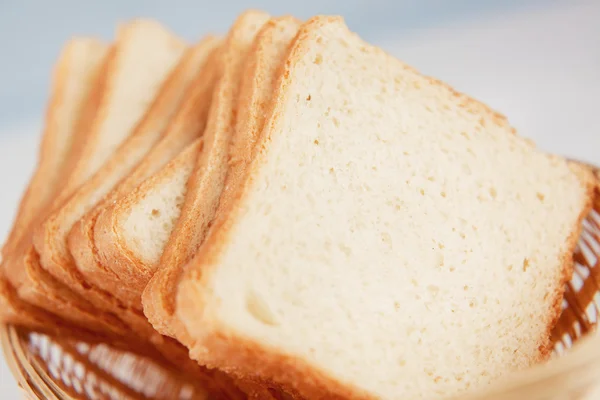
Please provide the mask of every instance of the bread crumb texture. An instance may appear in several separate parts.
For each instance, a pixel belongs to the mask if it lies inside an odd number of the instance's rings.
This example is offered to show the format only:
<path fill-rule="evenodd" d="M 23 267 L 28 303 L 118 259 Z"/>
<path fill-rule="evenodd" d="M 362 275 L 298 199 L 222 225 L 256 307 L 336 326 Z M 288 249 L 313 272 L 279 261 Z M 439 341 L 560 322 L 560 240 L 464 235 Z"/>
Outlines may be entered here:
<path fill-rule="evenodd" d="M 336 381 L 380 398 L 419 399 L 446 397 L 481 386 L 511 370 L 527 367 L 541 358 L 563 277 L 567 242 L 587 201 L 587 186 L 563 159 L 543 154 L 514 133 L 504 118 L 482 105 L 419 73 L 348 32 L 343 22 L 333 21 L 304 29 L 291 55 L 280 96 L 246 187 L 217 256 L 210 259 L 211 273 L 203 277 L 207 314 L 229 330 L 272 351 L 295 357 Z M 194 333 L 193 310 L 180 314 Z"/>

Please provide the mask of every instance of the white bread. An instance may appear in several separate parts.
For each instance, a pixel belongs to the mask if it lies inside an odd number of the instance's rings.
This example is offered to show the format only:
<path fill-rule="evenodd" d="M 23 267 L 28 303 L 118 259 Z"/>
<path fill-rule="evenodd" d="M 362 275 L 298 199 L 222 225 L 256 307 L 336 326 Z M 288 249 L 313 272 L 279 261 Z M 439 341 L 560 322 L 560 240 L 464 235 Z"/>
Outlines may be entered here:
<path fill-rule="evenodd" d="M 81 203 L 91 199 L 95 201 L 114 181 L 125 174 L 124 170 L 137 161 L 142 153 L 149 152 L 140 163 L 94 208 L 77 223 L 69 236 L 69 247 L 79 264 L 86 267 L 80 269 L 84 277 L 100 277 L 104 271 L 94 257 L 95 248 L 86 235 L 102 208 L 134 190 L 144 179 L 157 171 L 203 131 L 214 85 L 218 81 L 219 51 L 216 38 L 208 37 L 188 51 L 166 82 L 147 114 L 131 136 L 121 145 L 113 157 L 69 199 L 63 209 L 70 207 L 70 212 L 77 211 L 74 198 Z M 107 291 L 97 290 L 98 286 L 87 283 L 74 289 L 101 310 L 115 313 L 121 318 L 115 325 L 122 328 L 122 321 L 127 324 L 125 335 L 132 335 L 138 344 L 152 343 L 161 356 L 184 372 L 192 374 L 192 379 L 212 392 L 224 394 L 228 398 L 236 399 L 245 397 L 238 387 L 243 385 L 245 392 L 253 387 L 244 385 L 217 371 L 211 371 L 200 367 L 189 359 L 185 348 L 171 339 L 163 337 L 154 331 L 143 315 L 125 306 L 112 295 L 111 287 L 105 284 Z M 157 136 L 163 137 L 147 152 L 156 140 Z M 120 279 L 116 287 L 123 288 L 124 284 Z M 163 126 L 170 120 L 166 131 Z M 189 86 L 183 95 L 184 86 Z M 175 117 L 170 116 L 177 109 Z M 194 78 L 190 85 L 191 74 Z"/>
<path fill-rule="evenodd" d="M 90 218 L 84 218 L 84 222 L 76 225 L 69 237 L 71 251 L 76 254 L 76 248 L 86 254 L 77 265 L 86 270 L 86 276 L 113 293 L 118 293 L 118 298 L 130 307 L 141 309 L 140 294 L 152 275 L 165 241 L 179 215 L 180 200 L 185 195 L 186 181 L 196 156 L 191 148 L 199 148 L 199 142 L 183 153 L 160 172 L 149 178 L 135 191 L 114 201 L 108 203 L 107 207 L 101 211 L 95 210 Z M 238 380 L 234 383 L 251 399 L 274 399 L 269 391 L 263 386 L 250 381 Z M 181 111 L 181 123 L 174 124 L 172 131 L 173 139 L 190 129 L 185 124 L 197 110 L 184 106 Z M 115 271 L 100 267 L 99 259 L 105 265 L 115 265 L 119 267 Z M 94 238 L 90 238 L 90 228 L 96 224 Z M 157 152 L 154 156 L 165 158 L 165 151 Z M 198 99 L 191 99 L 190 104 L 197 107 Z M 148 160 L 148 166 L 155 166 L 160 163 Z M 128 179 L 132 185 L 119 185 L 126 187 L 136 184 L 136 180 Z M 249 29 L 241 24 L 235 29 Z M 251 12 L 247 18 L 252 23 Z M 265 93 L 273 88 L 262 89 Z M 219 62 L 217 71 L 222 69 Z M 95 247 L 93 253 L 88 250 Z M 108 196 L 115 199 L 119 196 Z M 137 174 L 140 178 L 145 174 Z M 124 190 L 116 190 L 122 194 Z"/>
<path fill-rule="evenodd" d="M 52 212 L 46 221 L 46 226 L 53 229 L 48 232 L 55 232 L 55 236 L 67 231 L 103 198 L 114 186 L 126 177 L 151 149 L 164 133 L 167 126 L 179 108 L 194 78 L 198 73 L 218 43 L 217 39 L 213 37 L 208 37 L 197 45 L 188 49 L 183 56 L 178 64 L 164 81 L 154 100 L 141 120 L 130 135 L 99 170 L 79 187 L 63 204 Z M 99 307 L 110 307 L 111 301 L 104 293 L 99 293 L 85 281 L 85 277 L 80 275 L 77 279 L 80 285 L 71 285 L 71 288 Z M 74 265 L 63 265 L 64 269 L 76 270 Z M 63 263 L 74 263 L 70 258 L 64 258 Z M 53 237 L 57 242 L 61 238 Z M 65 245 L 67 238 L 63 237 Z"/>
<path fill-rule="evenodd" d="M 65 286 L 61 284 L 39 265 L 39 258 L 31 243 L 32 230 L 30 228 L 14 246 L 11 252 L 4 254 L 4 273 L 10 289 L 14 291 L 21 300 L 48 311 L 68 321 L 76 321 L 87 328 L 110 333 L 122 334 L 124 330 L 124 324 L 112 316 L 106 315 L 99 317 L 94 309 L 83 299 L 78 296 Z M 110 57 L 110 51 L 104 57 L 99 66 L 94 71 L 90 71 L 93 75 L 83 103 L 79 110 L 80 114 L 73 129 L 76 134 L 73 139 L 69 150 L 60 166 L 63 171 L 69 167 L 69 162 L 76 158 L 80 149 L 77 144 L 82 141 L 87 132 L 80 128 L 88 125 L 90 120 L 93 119 L 97 95 L 101 93 Z M 48 213 L 50 206 L 61 187 L 62 182 L 57 182 L 55 187 L 56 193 L 52 193 L 43 207 L 39 207 L 36 213 L 35 219 L 31 222 L 32 228 L 40 223 Z M 50 169 L 41 168 L 48 174 L 55 172 Z"/>
<path fill-rule="evenodd" d="M 256 141 L 264 125 L 266 111 L 276 87 L 278 77 L 290 45 L 300 25 L 299 21 L 291 17 L 271 18 L 262 28 L 255 39 L 246 66 L 238 99 L 238 110 L 230 152 L 229 166 L 224 187 L 217 210 L 218 215 L 222 209 L 227 209 L 240 179 L 253 156 Z M 179 277 L 183 264 L 174 259 L 168 259 L 174 255 L 165 253 L 156 272 L 144 291 L 143 296 L 144 313 L 159 332 L 173 336 L 177 336 L 182 343 L 189 343 L 184 331 L 173 314 L 174 310 L 175 294 L 173 289 Z"/>
<path fill-rule="evenodd" d="M 191 144 L 179 155 L 165 166 L 161 171 L 149 178 L 133 191 L 120 199 L 110 207 L 114 215 L 115 235 L 121 242 L 125 257 L 136 260 L 137 269 L 122 269 L 118 276 L 121 285 L 127 288 L 130 294 L 125 303 L 135 305 L 140 309 L 142 291 L 153 274 L 152 268 L 156 265 L 172 230 L 180 214 L 184 199 L 188 179 L 196 163 L 197 157 L 202 147 L 202 140 L 199 138 Z"/>
<path fill-rule="evenodd" d="M 186 187 L 180 182 L 163 181 L 164 188 L 156 189 L 167 193 L 174 200 L 185 195 L 182 214 L 184 221 L 171 214 L 163 214 L 166 219 L 177 223 L 177 227 L 186 224 L 183 228 L 176 228 L 173 234 L 179 234 L 178 242 L 174 245 L 184 258 L 191 251 L 196 239 L 201 233 L 194 230 L 199 225 L 208 223 L 212 217 L 214 202 L 218 200 L 222 183 L 219 177 L 226 165 L 226 157 L 234 117 L 236 112 L 235 105 L 245 59 L 254 37 L 264 22 L 268 19 L 268 15 L 261 12 L 250 11 L 241 15 L 233 25 L 224 42 L 222 65 L 223 74 L 215 89 L 203 139 L 204 145 Z M 99 256 L 104 266 L 112 271 L 120 280 L 125 276 L 128 291 L 119 291 L 123 301 L 130 306 L 141 310 L 141 291 L 156 270 L 156 263 L 165 246 L 164 240 L 148 242 L 148 237 L 139 237 L 137 233 L 154 229 L 153 220 L 142 210 L 135 214 L 136 208 L 117 204 L 104 211 L 102 216 L 97 219 L 95 230 L 95 241 Z M 169 235 L 173 229 L 173 224 L 169 224 L 160 235 Z M 206 198 L 207 203 L 200 203 L 200 197 Z M 137 284 L 132 282 L 137 278 L 143 280 Z M 184 194 L 181 190 L 187 187 L 188 191 Z M 129 228 L 136 227 L 137 232 Z M 151 236 L 158 234 L 152 231 Z"/>
<path fill-rule="evenodd" d="M 590 208 L 594 181 L 590 172 L 559 157 L 542 154 L 529 142 L 516 135 L 505 119 L 483 105 L 410 68 L 352 34 L 339 18 L 316 17 L 302 27 L 285 66 L 269 117 L 244 180 L 229 209 L 217 217 L 205 242 L 178 285 L 177 315 L 193 339 L 189 354 L 201 363 L 245 376 L 271 379 L 293 392 L 312 399 L 428 399 L 448 397 L 480 387 L 512 370 L 522 369 L 548 356 L 550 328 L 560 311 L 563 284 L 572 270 L 571 256 L 580 228 L 580 221 Z"/>
<path fill-rule="evenodd" d="M 111 53 L 106 73 L 103 90 L 99 93 L 98 108 L 85 139 L 77 151 L 79 158 L 69 168 L 62 191 L 53 202 L 52 209 L 59 212 L 52 212 L 42 224 L 35 229 L 33 239 L 35 247 L 40 256 L 41 265 L 60 281 L 72 286 L 78 286 L 78 278 L 72 268 L 72 260 L 68 252 L 66 238 L 71 227 L 70 220 L 60 213 L 60 207 L 80 185 L 92 176 L 109 158 L 118 147 L 129 135 L 145 114 L 159 90 L 162 83 L 181 57 L 186 47 L 184 43 L 154 21 L 146 20 L 135 20 L 123 26 L 118 30 L 116 44 Z"/>
<path fill-rule="evenodd" d="M 67 320 L 102 331 L 106 331 L 120 335 L 127 333 L 127 325 L 109 312 L 100 312 L 90 301 L 90 296 L 80 295 L 85 284 L 77 275 L 66 247 L 66 237 L 69 219 L 58 208 L 77 186 L 73 183 L 87 167 L 85 161 L 92 161 L 121 136 L 130 133 L 125 131 L 126 124 L 132 123 L 130 115 L 119 119 L 125 109 L 136 115 L 142 106 L 147 107 L 147 96 L 156 91 L 173 65 L 181 56 L 184 45 L 154 22 L 139 20 L 128 24 L 120 30 L 116 43 L 106 57 L 102 72 L 96 80 L 92 94 L 86 101 L 76 129 L 80 134 L 72 146 L 71 156 L 64 169 L 70 174 L 51 204 L 39 218 L 32 240 L 38 245 L 39 255 L 28 242 L 24 242 L 14 254 L 12 262 L 16 265 L 10 279 L 21 298 L 34 305 L 60 315 Z M 147 73 L 142 74 L 144 78 L 131 81 L 136 85 L 124 85 L 134 92 L 137 85 L 146 84 L 135 95 L 124 93 L 122 88 L 135 67 L 151 72 L 154 77 Z M 116 119 L 124 123 L 117 129 L 112 129 L 108 134 L 103 130 L 113 126 Z M 148 40 L 155 40 L 154 49 L 148 49 Z M 132 102 L 126 109 L 126 101 Z M 144 52 L 153 54 L 145 57 Z"/>
<path fill-rule="evenodd" d="M 31 224 L 38 218 L 38 214 L 52 201 L 52 196 L 59 190 L 61 183 L 60 179 L 64 174 L 65 168 L 72 156 L 72 145 L 81 134 L 76 128 L 78 117 L 82 114 L 84 105 L 101 71 L 108 49 L 107 45 L 97 40 L 89 38 L 75 38 L 68 42 L 63 49 L 54 70 L 50 98 L 46 114 L 44 131 L 41 140 L 37 166 L 20 203 L 13 225 L 3 249 L 2 276 L 2 300 L 4 306 L 0 308 L 0 317 L 3 321 L 15 324 L 23 324 L 39 329 L 47 325 L 49 320 L 56 320 L 52 316 L 30 306 L 19 299 L 8 279 L 21 266 L 12 262 L 16 245 L 23 240 L 27 240 L 31 232 Z"/>
<path fill-rule="evenodd" d="M 191 375 L 190 382 L 196 382 L 199 386 L 195 388 L 194 396 L 201 396 L 203 388 L 209 388 L 211 392 L 223 394 L 228 398 L 237 399 L 245 398 L 229 377 L 217 371 L 210 371 L 190 361 L 185 348 L 174 341 L 160 336 L 151 327 L 142 315 L 133 313 L 121 308 L 119 313 L 125 320 L 116 319 L 108 314 L 100 313 L 86 302 L 90 297 L 83 298 L 75 294 L 59 283 L 40 266 L 33 248 L 29 245 L 29 252 L 21 255 L 21 265 L 28 268 L 21 268 L 21 278 L 29 280 L 19 290 L 25 299 L 35 295 L 38 302 L 46 302 L 44 309 L 53 310 L 54 314 L 33 306 L 20 299 L 17 293 L 7 281 L 0 282 L 0 315 L 2 321 L 34 328 L 38 331 L 58 335 L 76 335 L 79 339 L 102 340 L 116 346 L 164 359 L 179 368 L 182 374 Z M 164 104 L 153 104 L 153 119 L 141 123 L 147 131 L 142 133 L 143 129 L 139 127 L 131 138 L 117 151 L 116 155 L 123 154 L 123 149 L 142 139 L 150 141 L 161 132 L 159 117 L 166 118 L 163 114 L 168 111 L 167 107 L 177 108 L 177 98 L 180 94 L 173 92 L 177 85 L 185 84 L 182 79 L 189 80 L 190 71 L 181 71 L 182 68 L 198 68 L 189 63 L 196 64 L 200 61 L 194 58 L 205 57 L 198 53 L 199 49 L 191 49 L 188 55 L 187 66 L 182 64 L 166 84 L 170 87 L 155 101 Z M 62 160 L 61 168 L 76 156 L 77 146 L 63 153 L 46 147 L 42 148 L 41 153 L 48 155 L 40 161 L 39 171 L 49 177 L 57 172 L 52 169 L 57 162 L 52 155 Z M 94 114 L 81 111 L 79 125 L 86 126 Z M 62 61 L 59 65 L 61 75 L 69 73 L 71 66 Z M 102 86 L 97 82 L 94 87 L 90 81 L 91 92 L 97 96 Z M 45 138 L 54 132 L 47 129 L 44 135 L 43 144 L 55 142 Z M 83 108 L 94 109 L 88 105 L 98 102 L 91 97 Z M 201 108 L 209 109 L 207 105 L 196 110 L 200 115 L 208 113 Z M 214 47 L 210 42 L 215 39 L 209 38 L 204 44 Z M 73 78 L 79 77 L 85 83 L 85 77 L 73 74 Z M 105 65 L 96 68 L 106 73 Z M 25 209 L 23 214 L 33 214 L 31 210 Z M 50 195 L 46 200 L 46 205 L 53 199 Z M 58 181 L 54 191 L 61 189 Z M 151 128 L 158 129 L 160 132 L 150 132 Z M 45 199 L 38 195 L 38 203 Z M 36 204 L 38 213 L 42 205 Z M 110 325 L 114 329 L 107 329 L 106 325 Z M 42 212 L 37 218 L 44 218 Z M 214 75 L 209 75 L 208 79 L 213 79 Z M 131 158 L 137 155 L 129 153 Z M 27 292 L 36 292 L 32 296 Z M 29 206 L 34 207 L 33 200 Z M 51 103 L 51 108 L 57 106 Z M 149 144 L 144 142 L 142 147 Z M 96 81 L 103 81 L 100 77 Z"/>
<path fill-rule="evenodd" d="M 71 146 L 76 138 L 75 126 L 85 99 L 100 68 L 108 50 L 108 46 L 104 43 L 92 38 L 76 38 L 69 41 L 64 47 L 54 70 L 51 92 L 45 119 L 45 126 L 39 149 L 38 163 L 20 203 L 12 228 L 4 247 L 3 252 L 8 252 L 12 246 L 17 242 L 28 229 L 30 224 L 35 218 L 39 209 L 46 205 L 57 186 L 58 180 L 65 174 L 65 167 Z"/>
<path fill-rule="evenodd" d="M 131 292 L 127 286 L 122 284 L 122 279 L 109 268 L 105 267 L 106 251 L 100 251 L 96 245 L 95 231 L 98 230 L 100 249 L 105 242 L 104 248 L 114 246 L 118 258 L 117 262 L 126 264 L 129 260 L 120 249 L 120 232 L 112 226 L 114 218 L 118 213 L 113 212 L 120 199 L 128 195 L 147 179 L 159 171 L 193 141 L 202 135 L 204 131 L 214 89 L 220 77 L 221 48 L 213 50 L 206 63 L 198 73 L 186 94 L 181 106 L 167 128 L 162 138 L 127 177 L 122 181 L 107 195 L 105 199 L 84 216 L 72 229 L 68 237 L 69 249 L 75 260 L 79 271 L 91 285 L 107 290 L 121 303 Z"/>

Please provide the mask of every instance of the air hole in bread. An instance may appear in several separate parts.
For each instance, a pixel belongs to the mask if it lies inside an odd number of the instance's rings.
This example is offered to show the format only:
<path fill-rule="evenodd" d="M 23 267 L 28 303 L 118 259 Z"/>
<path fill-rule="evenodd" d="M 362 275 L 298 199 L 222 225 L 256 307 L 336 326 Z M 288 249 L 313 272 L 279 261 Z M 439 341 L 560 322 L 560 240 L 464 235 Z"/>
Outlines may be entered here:
<path fill-rule="evenodd" d="M 438 286 L 434 285 L 429 285 L 427 288 L 430 293 L 435 297 L 439 292 L 440 288 Z"/>
<path fill-rule="evenodd" d="M 343 253 L 347 256 L 351 256 L 352 252 L 350 248 L 350 247 L 347 246 L 343 244 L 341 244 L 340 243 L 339 248 L 342 252 Z"/>
<path fill-rule="evenodd" d="M 529 258 L 524 258 L 522 266 L 523 272 L 526 272 L 530 264 L 529 260 L 527 259 Z"/>
<path fill-rule="evenodd" d="M 384 233 L 381 233 L 381 241 L 391 247 L 392 243 L 392 239 L 390 234 L 386 232 L 382 232 Z"/>
<path fill-rule="evenodd" d="M 444 257 L 442 253 L 439 253 L 438 256 L 438 264 L 441 268 L 442 266 L 443 268 L 445 261 Z"/>
<path fill-rule="evenodd" d="M 276 317 L 265 300 L 253 290 L 249 290 L 246 295 L 246 309 L 251 316 L 260 323 L 271 326 L 278 326 L 279 324 Z"/>
<path fill-rule="evenodd" d="M 313 60 L 314 64 L 320 65 L 322 62 L 323 61 L 322 56 L 321 54 L 317 54 L 315 57 L 314 62 Z"/>
<path fill-rule="evenodd" d="M 545 198 L 544 194 L 543 194 L 539 192 L 538 191 L 536 195 L 538 199 L 541 203 L 543 203 Z"/>
<path fill-rule="evenodd" d="M 159 217 L 160 215 L 160 211 L 157 209 L 152 209 L 151 214 L 152 217 Z"/>
<path fill-rule="evenodd" d="M 263 211 L 263 215 L 267 216 L 268 215 L 271 213 L 271 208 L 272 208 L 271 204 L 265 204 L 264 207 Z"/>

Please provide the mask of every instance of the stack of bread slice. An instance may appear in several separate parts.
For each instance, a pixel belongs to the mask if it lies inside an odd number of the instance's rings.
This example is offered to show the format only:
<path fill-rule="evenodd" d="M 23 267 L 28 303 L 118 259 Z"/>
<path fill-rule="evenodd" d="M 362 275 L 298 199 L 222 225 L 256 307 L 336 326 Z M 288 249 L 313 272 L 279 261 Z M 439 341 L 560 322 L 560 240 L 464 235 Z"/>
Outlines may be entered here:
<path fill-rule="evenodd" d="M 37 168 L 24 195 L 11 232 L 2 250 L 0 313 L 4 322 L 57 334 L 74 333 L 151 353 L 177 366 L 209 391 L 224 398 L 373 399 L 447 398 L 480 388 L 508 373 L 547 359 L 550 351 L 549 334 L 560 311 L 563 286 L 571 274 L 573 253 L 583 217 L 588 213 L 598 184 L 590 171 L 561 157 L 545 154 L 517 134 L 504 117 L 442 83 L 421 74 L 350 32 L 341 18 L 319 16 L 303 22 L 291 17 L 273 17 L 258 10 L 241 14 L 224 38 L 207 37 L 190 46 L 153 21 L 137 20 L 120 27 L 113 45 L 86 38 L 73 39 L 65 48 L 57 64 Z"/>

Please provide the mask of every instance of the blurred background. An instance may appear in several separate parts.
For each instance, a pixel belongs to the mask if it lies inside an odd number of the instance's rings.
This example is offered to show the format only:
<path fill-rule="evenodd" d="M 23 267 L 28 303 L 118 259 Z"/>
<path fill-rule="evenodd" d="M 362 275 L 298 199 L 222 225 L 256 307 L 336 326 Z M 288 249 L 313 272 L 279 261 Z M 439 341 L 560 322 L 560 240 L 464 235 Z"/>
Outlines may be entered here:
<path fill-rule="evenodd" d="M 156 18 L 183 37 L 193 42 L 208 32 L 224 34 L 236 15 L 246 8 L 262 9 L 276 15 L 291 13 L 303 19 L 318 14 L 341 14 L 352 30 L 427 74 L 432 75 L 485 102 L 508 117 L 521 134 L 535 140 L 543 149 L 600 165 L 600 101 L 600 0 L 307 0 L 293 1 L 271 0 L 227 0 L 213 1 L 187 0 L 106 0 L 97 2 L 70 0 L 1 0 L 0 5 L 0 184 L 0 239 L 4 240 L 23 189 L 34 167 L 52 66 L 64 42 L 73 35 L 91 35 L 111 39 L 117 22 L 140 16 Z M 0 398 L 18 398 L 17 388 L 7 368 L 0 359 Z"/>

